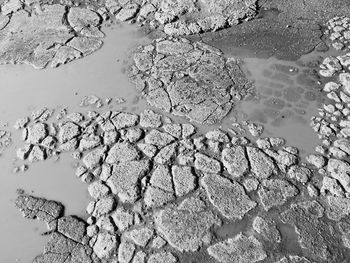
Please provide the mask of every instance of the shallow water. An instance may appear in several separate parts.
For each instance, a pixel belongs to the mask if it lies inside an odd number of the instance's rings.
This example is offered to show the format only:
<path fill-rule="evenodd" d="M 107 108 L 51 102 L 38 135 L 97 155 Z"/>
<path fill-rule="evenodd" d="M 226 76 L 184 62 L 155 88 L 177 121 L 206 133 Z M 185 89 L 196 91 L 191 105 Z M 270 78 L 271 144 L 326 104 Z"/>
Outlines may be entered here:
<path fill-rule="evenodd" d="M 320 91 L 321 85 L 321 81 L 312 75 L 314 68 L 310 67 L 301 67 L 299 63 L 279 60 L 275 58 L 244 58 L 243 68 L 250 79 L 254 81 L 256 88 L 256 95 L 246 100 L 242 101 L 237 104 L 234 112 L 230 114 L 229 118 L 241 121 L 248 121 L 262 124 L 264 127 L 264 132 L 261 136 L 282 137 L 286 140 L 287 144 L 299 148 L 301 156 L 313 152 L 315 147 L 321 142 L 309 125 L 311 117 L 317 115 L 317 110 L 321 106 L 324 99 Z M 309 55 L 300 60 L 309 60 L 313 57 Z"/>
<path fill-rule="evenodd" d="M 48 68 L 44 70 L 36 70 L 26 65 L 6 65 L 0 67 L 1 89 L 0 119 L 2 124 L 8 122 L 11 127 L 18 118 L 25 116 L 30 116 L 31 111 L 45 106 L 51 108 L 68 107 L 69 113 L 79 109 L 83 112 L 88 109 L 78 107 L 79 103 L 83 96 L 94 94 L 103 99 L 109 97 L 114 98 L 123 96 L 129 103 L 117 105 L 112 101 L 109 106 L 104 106 L 101 110 L 121 108 L 138 112 L 145 108 L 145 102 L 138 102 L 136 91 L 124 73 L 131 49 L 147 41 L 145 37 L 141 35 L 136 27 L 128 25 L 118 25 L 111 28 L 104 28 L 106 34 L 105 43 L 101 50 L 80 60 L 75 61 L 56 69 Z M 19 141 L 20 131 L 13 134 L 14 143 L 0 159 L 2 183 L 0 185 L 0 206 L 3 212 L 0 221 L 0 231 L 2 235 L 0 242 L 1 252 L 1 262 L 31 262 L 35 255 L 40 254 L 46 242 L 46 237 L 40 237 L 40 233 L 47 231 L 44 223 L 24 219 L 14 207 L 13 202 L 16 197 L 16 189 L 22 188 L 28 193 L 62 202 L 65 206 L 67 214 L 74 214 L 84 217 L 85 208 L 88 202 L 87 186 L 74 175 L 73 160 L 68 154 L 63 156 L 57 161 L 52 160 L 31 165 L 26 173 L 12 173 L 16 149 L 23 144 Z M 16 162 L 17 166 L 21 162 Z"/>

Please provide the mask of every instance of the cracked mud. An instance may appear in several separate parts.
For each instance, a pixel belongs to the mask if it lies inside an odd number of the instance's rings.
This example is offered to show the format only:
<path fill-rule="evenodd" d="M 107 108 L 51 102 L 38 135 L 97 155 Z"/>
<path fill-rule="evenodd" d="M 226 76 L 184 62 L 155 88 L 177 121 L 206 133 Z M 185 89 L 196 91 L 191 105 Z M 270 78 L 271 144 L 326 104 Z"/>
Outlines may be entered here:
<path fill-rule="evenodd" d="M 150 37 L 138 47 L 134 47 L 125 71 L 135 90 L 149 105 L 144 109 L 115 108 L 113 104 L 129 103 L 122 97 L 101 99 L 98 95 L 83 95 L 79 110 L 71 110 L 68 104 L 58 112 L 49 106 L 38 108 L 29 116 L 18 119 L 13 126 L 23 143 L 18 143 L 7 124 L 2 126 L 0 132 L 0 151 L 5 154 L 16 146 L 15 173 L 23 172 L 48 161 L 69 157 L 75 169 L 71 174 L 83 182 L 90 198 L 82 215 L 72 215 L 65 211 L 66 204 L 27 190 L 18 190 L 14 205 L 25 218 L 45 222 L 47 242 L 42 252 L 30 261 L 37 263 L 158 263 L 195 262 L 248 263 L 256 262 L 269 263 L 327 262 L 346 263 L 350 256 L 350 140 L 350 52 L 350 20 L 346 15 L 350 5 L 339 6 L 342 1 L 251 1 L 202 0 L 164 1 L 123 1 L 109 0 L 98 3 L 58 2 L 40 3 L 28 1 L 10 0 L 1 4 L 0 27 L 0 64 L 28 64 L 38 69 L 59 66 L 94 53 L 103 46 L 103 27 L 121 22 L 138 23 Z M 273 135 L 270 120 L 277 128 L 297 114 L 308 117 L 307 112 L 314 115 L 308 128 L 316 138 L 317 144 L 312 151 L 296 148 L 283 134 Z M 235 48 L 244 45 L 246 49 L 293 60 L 312 50 L 318 57 L 307 62 L 299 60 L 295 63 L 262 61 L 261 73 L 266 83 L 254 80 L 251 65 L 255 60 L 236 55 Z M 254 120 L 240 117 L 238 113 L 250 104 L 256 104 Z M 262 96 L 258 104 L 251 98 Z"/>

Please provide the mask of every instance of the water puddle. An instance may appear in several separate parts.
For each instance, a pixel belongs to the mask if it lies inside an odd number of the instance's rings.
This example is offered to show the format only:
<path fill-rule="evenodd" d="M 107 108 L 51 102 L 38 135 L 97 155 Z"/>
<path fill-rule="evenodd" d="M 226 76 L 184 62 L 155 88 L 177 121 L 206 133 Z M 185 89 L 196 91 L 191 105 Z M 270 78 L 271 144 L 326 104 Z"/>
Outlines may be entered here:
<path fill-rule="evenodd" d="M 57 69 L 36 70 L 27 65 L 8 65 L 0 67 L 0 76 L 2 80 L 1 91 L 0 119 L 12 126 L 17 119 L 30 114 L 32 110 L 42 107 L 57 108 L 68 107 L 69 113 L 79 109 L 78 105 L 83 96 L 94 94 L 103 99 L 121 97 L 126 99 L 126 103 L 118 105 L 112 100 L 111 104 L 100 109 L 124 109 L 130 111 L 141 112 L 146 106 L 145 102 L 139 101 L 136 91 L 124 73 L 128 65 L 130 51 L 137 46 L 146 43 L 147 39 L 141 35 L 136 27 L 129 25 L 117 25 L 112 28 L 105 28 L 106 37 L 104 45 L 101 50 L 81 60 L 75 61 Z M 14 207 L 13 202 L 16 197 L 16 189 L 23 188 L 27 193 L 62 202 L 65 206 L 66 214 L 74 214 L 85 218 L 85 208 L 89 199 L 86 185 L 74 175 L 73 160 L 69 155 L 62 155 L 58 161 L 51 160 L 31 165 L 27 172 L 15 174 L 12 172 L 16 149 L 24 143 L 19 141 L 20 132 L 13 134 L 14 143 L 0 159 L 2 171 L 1 177 L 3 182 L 0 186 L 0 206 L 3 212 L 0 221 L 0 231 L 3 237 L 0 242 L 2 250 L 1 257 L 1 262 L 12 263 L 17 262 L 30 262 L 35 256 L 41 252 L 47 239 L 39 235 L 47 230 L 43 223 L 24 219 Z"/>
<path fill-rule="evenodd" d="M 286 140 L 287 144 L 298 148 L 302 157 L 309 153 L 313 152 L 316 145 L 320 144 L 320 141 L 310 126 L 310 121 L 311 117 L 317 115 L 318 109 L 323 104 L 324 98 L 320 91 L 322 83 L 317 74 L 317 64 L 320 54 L 314 53 L 301 58 L 298 62 L 283 61 L 275 58 L 256 58 L 248 57 L 244 58 L 244 63 L 242 67 L 250 79 L 254 81 L 256 88 L 256 94 L 241 102 L 235 107 L 235 111 L 230 114 L 229 118 L 238 122 L 247 121 L 263 124 L 264 128 L 264 132 L 261 136 L 272 137 L 282 137 Z"/>

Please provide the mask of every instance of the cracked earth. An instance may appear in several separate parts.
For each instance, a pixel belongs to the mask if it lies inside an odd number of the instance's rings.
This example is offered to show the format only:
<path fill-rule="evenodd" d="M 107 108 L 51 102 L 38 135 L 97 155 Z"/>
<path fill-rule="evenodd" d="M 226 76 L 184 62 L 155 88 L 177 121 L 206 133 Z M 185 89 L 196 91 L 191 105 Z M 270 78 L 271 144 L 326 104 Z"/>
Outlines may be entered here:
<path fill-rule="evenodd" d="M 30 108 L 35 101 L 25 101 L 26 109 L 20 112 L 21 119 L 7 118 L 0 128 L 0 147 L 1 159 L 11 156 L 12 175 L 23 181 L 38 166 L 42 174 L 61 173 L 59 165 L 66 157 L 67 177 L 77 180 L 89 197 L 78 203 L 82 213 L 74 214 L 68 209 L 78 191 L 71 196 L 66 188 L 51 189 L 70 200 L 63 202 L 23 184 L 19 185 L 11 204 L 27 219 L 34 219 L 46 224 L 44 248 L 32 258 L 23 258 L 24 262 L 47 263 L 175 263 L 180 262 L 261 263 L 347 263 L 350 256 L 350 52 L 350 18 L 346 17 L 350 6 L 342 1 L 263 1 L 189 0 L 165 1 L 109 0 L 100 2 L 56 1 L 45 2 L 10 0 L 1 3 L 0 28 L 0 62 L 15 70 L 25 64 L 41 70 L 42 76 L 62 69 L 60 77 L 82 81 L 102 70 L 117 75 L 111 88 L 103 76 L 91 90 L 88 81 L 72 93 L 66 93 L 65 83 L 60 83 L 64 97 L 47 106 Z M 98 56 L 108 44 L 108 35 L 114 30 L 127 31 L 132 40 L 127 49 L 120 51 L 124 60 L 119 66 L 115 57 L 106 67 L 70 76 L 68 72 L 77 70 L 79 63 L 98 64 Z M 73 95 L 81 98 L 80 103 L 68 103 Z M 54 80 L 44 82 L 49 92 Z M 4 94 L 5 100 L 14 99 L 9 92 Z M 132 101 L 123 98 L 132 91 Z"/>

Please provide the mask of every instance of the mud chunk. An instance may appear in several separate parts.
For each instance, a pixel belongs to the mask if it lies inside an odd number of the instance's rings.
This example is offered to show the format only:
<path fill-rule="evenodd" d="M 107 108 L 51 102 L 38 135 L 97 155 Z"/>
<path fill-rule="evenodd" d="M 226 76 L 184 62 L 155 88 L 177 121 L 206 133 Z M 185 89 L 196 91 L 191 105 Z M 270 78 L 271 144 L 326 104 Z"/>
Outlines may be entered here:
<path fill-rule="evenodd" d="M 84 164 L 88 169 L 92 169 L 96 167 L 100 164 L 104 158 L 105 154 L 105 148 L 98 148 L 91 151 L 84 156 L 82 160 Z"/>
<path fill-rule="evenodd" d="M 32 149 L 33 145 L 29 144 L 25 144 L 23 147 L 18 149 L 16 153 L 18 159 L 19 158 L 21 160 L 26 160 L 28 157 Z"/>
<path fill-rule="evenodd" d="M 216 160 L 201 153 L 196 153 L 195 156 L 195 162 L 194 164 L 196 169 L 200 170 L 204 172 L 213 173 L 217 173 L 221 171 L 221 166 L 220 162 Z"/>
<path fill-rule="evenodd" d="M 149 161 L 145 160 L 139 161 L 132 161 L 121 163 L 115 166 L 112 174 L 107 181 L 107 185 L 111 188 L 112 192 L 118 196 L 122 202 L 135 202 L 139 196 L 140 192 L 138 185 L 141 178 L 149 171 L 150 165 Z"/>
<path fill-rule="evenodd" d="M 258 233 L 262 235 L 264 238 L 266 240 L 273 243 L 280 243 L 282 239 L 281 235 L 273 221 L 267 220 L 259 216 L 258 216 L 254 218 L 253 225 L 252 225 L 254 230 Z"/>
<path fill-rule="evenodd" d="M 90 27 L 95 27 L 99 25 L 100 23 L 100 19 L 98 15 L 94 12 L 85 8 L 73 7 L 71 8 L 70 8 L 67 16 L 68 20 L 68 21 L 75 31 L 80 32 L 84 32 L 83 29 Z M 99 37 L 103 37 L 103 34 L 102 36 Z"/>
<path fill-rule="evenodd" d="M 265 179 L 271 176 L 272 174 L 276 169 L 275 165 L 272 159 L 262 151 L 260 149 L 252 147 L 247 147 L 247 152 L 249 159 L 251 167 L 251 170 L 255 176 L 261 179 Z"/>
<path fill-rule="evenodd" d="M 174 193 L 172 192 L 165 191 L 159 188 L 154 187 L 152 186 L 148 186 L 146 190 L 144 196 L 144 201 L 147 207 L 159 207 L 164 205 L 174 200 L 175 198 Z"/>
<path fill-rule="evenodd" d="M 64 208 L 62 204 L 57 202 L 29 195 L 24 194 L 18 196 L 15 201 L 15 206 L 18 210 L 22 212 L 23 217 L 31 219 L 38 219 L 48 223 L 62 216 Z"/>
<path fill-rule="evenodd" d="M 341 150 L 345 152 L 349 155 L 350 155 L 350 140 L 346 139 L 337 139 L 339 140 L 335 140 L 333 144 L 337 147 L 341 149 Z"/>
<path fill-rule="evenodd" d="M 164 131 L 165 131 L 171 135 L 176 138 L 180 138 L 181 137 L 182 129 L 181 125 L 180 124 L 172 123 L 174 124 L 169 124 L 163 125 L 163 127 Z"/>
<path fill-rule="evenodd" d="M 83 151 L 90 150 L 100 145 L 101 145 L 101 140 L 100 136 L 90 136 L 88 137 L 82 138 L 79 142 L 79 150 L 83 152 Z"/>
<path fill-rule="evenodd" d="M 153 129 L 145 136 L 145 141 L 146 143 L 154 145 L 158 147 L 163 147 L 169 144 L 174 141 L 174 138 L 170 135 L 168 133 L 164 133 L 157 130 Z"/>
<path fill-rule="evenodd" d="M 14 127 L 14 128 L 18 130 L 21 129 L 25 128 L 30 121 L 29 117 L 25 117 L 18 119 L 15 124 Z"/>
<path fill-rule="evenodd" d="M 145 263 L 146 259 L 147 256 L 145 252 L 142 251 L 138 251 L 138 253 L 137 251 L 132 261 L 132 263 Z"/>
<path fill-rule="evenodd" d="M 43 147 L 36 145 L 34 145 L 28 157 L 29 162 L 37 162 L 45 160 L 47 157 L 47 155 L 45 149 Z"/>
<path fill-rule="evenodd" d="M 178 262 L 175 256 L 170 252 L 161 252 L 157 253 L 151 254 L 147 262 L 148 263 L 174 263 Z"/>
<path fill-rule="evenodd" d="M 345 190 L 345 191 L 350 192 L 350 175 L 349 177 L 350 171 L 350 164 L 344 161 L 336 159 L 329 159 L 327 167 L 327 170 L 334 179 L 337 179 Z"/>
<path fill-rule="evenodd" d="M 132 260 L 135 250 L 135 245 L 127 242 L 122 241 L 119 246 L 118 249 L 118 262 L 123 263 L 128 263 Z"/>
<path fill-rule="evenodd" d="M 183 251 L 195 251 L 200 248 L 203 242 L 203 239 L 208 232 L 210 228 L 216 221 L 216 220 L 212 212 L 206 210 L 201 200 L 191 198 L 185 200 L 176 208 L 166 208 L 158 213 L 156 216 L 155 221 L 157 229 L 163 235 L 170 245 L 182 252 Z"/>
<path fill-rule="evenodd" d="M 194 134 L 195 132 L 195 127 L 193 125 L 189 124 L 185 124 L 187 123 L 183 124 L 182 125 L 182 136 L 183 138 L 187 138 Z"/>
<path fill-rule="evenodd" d="M 304 257 L 294 256 L 287 256 L 289 257 L 284 257 L 278 261 L 274 263 L 314 263 L 310 261 Z"/>
<path fill-rule="evenodd" d="M 127 142 L 120 142 L 122 143 L 117 143 L 113 145 L 109 151 L 106 159 L 106 163 L 112 164 L 116 163 L 125 162 L 131 161 L 139 159 L 140 155 L 138 150 L 131 144 Z"/>
<path fill-rule="evenodd" d="M 338 225 L 338 227 L 340 230 L 342 234 L 342 240 L 343 244 L 346 248 L 350 248 L 350 224 L 347 222 L 340 222 Z"/>
<path fill-rule="evenodd" d="M 133 224 L 133 220 L 134 218 L 133 214 L 124 209 L 119 207 L 120 208 L 117 208 L 115 212 L 113 212 L 111 216 L 115 224 L 118 228 L 119 231 L 123 232 Z"/>
<path fill-rule="evenodd" d="M 158 53 L 160 53 L 168 55 L 176 55 L 183 54 L 187 53 L 193 49 L 193 46 L 189 43 L 177 41 L 177 42 L 172 41 L 168 40 L 162 40 L 156 44 L 156 49 Z"/>
<path fill-rule="evenodd" d="M 76 124 L 72 122 L 67 122 L 60 127 L 58 135 L 58 138 L 61 143 L 64 143 L 80 135 L 81 131 L 80 132 L 80 127 Z"/>
<path fill-rule="evenodd" d="M 150 240 L 153 236 L 154 235 L 154 231 L 151 229 L 147 227 L 140 227 L 142 228 L 137 228 L 127 232 L 123 235 L 123 237 L 131 241 L 135 244 L 139 246 L 144 247 L 148 244 Z"/>
<path fill-rule="evenodd" d="M 295 196 L 299 193 L 298 189 L 293 185 L 287 181 L 279 179 L 271 179 L 269 180 L 265 180 L 262 182 L 262 186 L 263 186 L 258 192 L 259 197 L 261 202 L 263 206 L 266 211 L 270 210 L 272 207 L 277 206 L 283 205 L 287 200 L 287 199 L 291 198 Z"/>
<path fill-rule="evenodd" d="M 29 127 L 28 126 L 27 142 L 33 144 L 37 144 L 41 142 L 48 134 L 47 125 L 44 123 L 36 123 Z"/>
<path fill-rule="evenodd" d="M 134 56 L 134 62 L 137 68 L 142 71 L 146 71 L 150 69 L 151 69 L 152 65 L 153 65 L 152 56 L 151 54 L 147 53 L 135 53 Z"/>
<path fill-rule="evenodd" d="M 162 125 L 161 116 L 162 115 L 158 114 L 151 110 L 147 109 L 143 112 L 141 113 L 140 122 L 140 126 L 144 127 L 145 128 L 157 128 L 161 126 Z"/>
<path fill-rule="evenodd" d="M 61 233 L 65 236 L 77 242 L 82 243 L 86 230 L 86 224 L 81 220 L 73 216 L 66 216 L 58 219 L 57 227 L 57 231 Z"/>
<path fill-rule="evenodd" d="M 306 157 L 306 159 L 309 163 L 313 165 L 317 168 L 319 169 L 323 167 L 327 164 L 327 162 L 326 158 L 321 155 L 315 155 L 311 154 Z"/>
<path fill-rule="evenodd" d="M 262 244 L 253 236 L 248 237 L 242 234 L 240 234 L 232 238 L 228 239 L 224 241 L 208 247 L 208 253 L 218 261 L 224 263 L 252 263 L 261 261 L 265 259 L 267 255 L 263 248 Z"/>
<path fill-rule="evenodd" d="M 115 234 L 111 234 L 107 232 L 100 232 L 97 237 L 96 241 L 93 247 L 93 250 L 96 255 L 101 259 L 108 259 L 111 255 L 115 253 L 118 245 L 118 242 Z"/>
<path fill-rule="evenodd" d="M 242 146 L 238 146 L 234 147 L 226 148 L 222 151 L 222 162 L 229 173 L 234 178 L 240 177 L 242 176 L 248 171 L 249 167 L 248 161 L 246 157 L 245 150 Z"/>
<path fill-rule="evenodd" d="M 319 219 L 317 214 L 315 215 L 309 212 L 310 210 L 301 205 L 293 204 L 292 203 L 291 208 L 281 214 L 281 218 L 282 222 L 289 224 L 295 227 L 297 233 L 300 246 L 304 249 L 308 251 L 308 256 L 317 262 L 323 262 L 321 261 L 332 262 L 337 262 L 337 258 L 339 258 L 340 252 L 339 240 L 334 234 L 334 229 L 329 223 Z"/>
<path fill-rule="evenodd" d="M 139 6 L 136 4 L 127 4 L 125 7 L 120 10 L 118 14 L 116 14 L 115 18 L 122 21 L 126 21 L 131 19 L 135 17 L 139 9 Z"/>
<path fill-rule="evenodd" d="M 168 163 L 173 159 L 175 158 L 177 148 L 178 144 L 176 142 L 162 148 L 155 157 L 154 160 L 156 162 L 162 164 Z"/>
<path fill-rule="evenodd" d="M 304 184 L 308 182 L 309 178 L 311 178 L 312 174 L 311 170 L 305 167 L 297 165 L 294 165 L 290 167 L 287 173 L 287 176 L 291 179 L 293 179 L 300 182 Z"/>
<path fill-rule="evenodd" d="M 42 262 L 46 263 L 51 262 L 62 262 L 67 261 L 76 262 L 80 262 L 93 263 L 91 258 L 92 254 L 92 249 L 86 245 L 81 244 L 74 241 L 60 233 L 54 231 L 50 236 L 49 240 L 44 249 L 44 253 L 36 257 L 33 262 L 37 263 Z"/>
<path fill-rule="evenodd" d="M 150 183 L 154 186 L 164 190 L 164 191 L 173 192 L 173 184 L 172 177 L 169 170 L 169 167 L 164 165 L 157 165 L 151 176 Z"/>
<path fill-rule="evenodd" d="M 345 194 L 343 189 L 336 179 L 326 176 L 324 176 L 322 182 L 321 194 L 326 195 L 328 192 L 333 195 L 338 196 L 344 196 L 344 194 Z"/>
<path fill-rule="evenodd" d="M 231 182 L 227 179 L 215 174 L 208 174 L 203 177 L 202 183 L 205 189 L 210 201 L 226 218 L 231 219 L 242 219 L 244 215 L 254 208 L 257 204 L 256 202 L 252 201 L 249 197 L 245 192 L 243 187 L 239 183 L 235 182 Z"/>
<path fill-rule="evenodd" d="M 116 116 L 111 119 L 114 125 L 117 130 L 121 129 L 126 128 L 132 127 L 137 125 L 139 120 L 139 116 L 135 114 L 127 113 L 122 112 L 122 113 L 117 114 Z"/>
<path fill-rule="evenodd" d="M 243 184 L 247 192 L 249 192 L 257 190 L 260 183 L 259 182 L 256 178 L 250 177 L 246 178 L 243 182 Z"/>
<path fill-rule="evenodd" d="M 92 214 L 94 216 L 99 217 L 102 215 L 108 214 L 109 213 L 113 211 L 116 205 L 116 203 L 115 199 L 111 196 L 107 196 L 102 198 L 101 198 L 96 202 L 94 210 Z"/>
<path fill-rule="evenodd" d="M 88 188 L 88 191 L 91 197 L 95 198 L 93 199 L 98 199 L 105 196 L 109 194 L 110 190 L 102 181 L 96 181 L 92 183 L 91 183 Z"/>
<path fill-rule="evenodd" d="M 154 157 L 157 151 L 157 147 L 153 145 L 145 143 L 140 143 L 137 145 L 138 147 L 147 157 L 152 158 Z"/>
<path fill-rule="evenodd" d="M 93 53 L 102 47 L 103 42 L 100 39 L 96 38 L 86 37 L 82 36 L 80 37 L 76 37 L 67 43 L 68 46 L 73 48 L 79 51 L 85 56 L 89 55 Z M 96 104 L 96 107 L 99 107 L 99 104 Z"/>
<path fill-rule="evenodd" d="M 138 141 L 142 138 L 143 134 L 143 130 L 139 128 L 130 128 L 125 132 L 127 133 L 123 136 L 123 140 L 124 139 L 130 142 L 130 143 L 134 143 Z"/>
<path fill-rule="evenodd" d="M 51 49 L 49 48 L 55 43 L 63 45 L 71 38 L 74 36 L 62 22 L 65 11 L 65 7 L 61 5 L 42 5 L 42 11 L 31 15 L 23 10 L 13 13 L 8 25 L 2 30 L 0 60 L 2 64 L 15 63 L 24 63 L 32 65 L 36 68 L 40 69 L 45 67 L 53 57 L 59 45 L 56 46 Z M 21 28 L 21 30 L 16 29 Z"/>
<path fill-rule="evenodd" d="M 327 199 L 328 203 L 327 216 L 331 219 L 337 221 L 339 221 L 346 216 L 350 214 L 350 199 L 342 197 L 328 196 Z"/>
<path fill-rule="evenodd" d="M 206 133 L 205 137 L 209 140 L 212 140 L 224 143 L 228 143 L 230 141 L 229 138 L 226 133 L 218 129 L 216 130 L 210 131 Z"/>
<path fill-rule="evenodd" d="M 183 196 L 194 190 L 196 187 L 196 177 L 193 175 L 192 168 L 188 166 L 179 166 L 176 165 L 172 166 L 172 173 L 175 191 L 176 195 L 179 197 Z"/>

